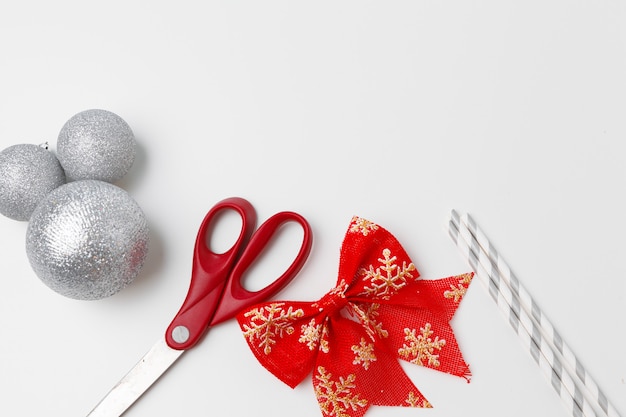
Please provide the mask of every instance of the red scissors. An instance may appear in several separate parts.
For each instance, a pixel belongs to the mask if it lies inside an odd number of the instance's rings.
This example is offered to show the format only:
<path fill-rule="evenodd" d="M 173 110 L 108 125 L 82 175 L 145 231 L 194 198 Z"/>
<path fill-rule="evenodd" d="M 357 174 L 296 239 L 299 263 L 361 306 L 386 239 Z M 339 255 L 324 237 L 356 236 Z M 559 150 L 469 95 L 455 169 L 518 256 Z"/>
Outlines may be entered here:
<path fill-rule="evenodd" d="M 209 328 L 233 317 L 240 311 L 272 296 L 290 282 L 304 265 L 311 249 L 312 235 L 308 222 L 299 214 L 291 212 L 281 212 L 272 216 L 255 231 L 257 215 L 249 201 L 235 197 L 223 200 L 214 206 L 205 217 L 198 231 L 194 251 L 191 282 L 185 301 L 164 335 L 137 364 L 104 398 L 86 417 L 119 417 L 177 360 L 184 351 L 194 346 Z M 281 276 L 261 290 L 253 292 L 246 290 L 242 283 L 242 275 L 258 257 L 279 228 L 286 222 L 296 222 L 304 229 L 302 244 L 296 258 Z M 226 210 L 234 210 L 241 216 L 242 226 L 240 234 L 233 246 L 221 255 L 213 252 L 209 249 L 210 235 L 218 214 Z"/>

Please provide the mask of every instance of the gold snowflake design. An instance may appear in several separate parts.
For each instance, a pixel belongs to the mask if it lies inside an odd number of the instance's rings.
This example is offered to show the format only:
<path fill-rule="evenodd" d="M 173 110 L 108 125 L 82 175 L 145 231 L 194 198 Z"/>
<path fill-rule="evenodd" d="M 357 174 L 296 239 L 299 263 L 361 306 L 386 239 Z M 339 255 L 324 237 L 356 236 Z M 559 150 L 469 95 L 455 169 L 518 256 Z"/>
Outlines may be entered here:
<path fill-rule="evenodd" d="M 317 324 L 313 317 L 309 323 L 301 326 L 301 334 L 299 340 L 300 343 L 306 343 L 307 347 L 312 351 L 319 345 L 322 352 L 327 354 L 329 352 L 328 335 L 328 331 L 326 326 L 322 324 Z"/>
<path fill-rule="evenodd" d="M 374 353 L 374 345 L 371 343 L 367 343 L 365 339 L 361 338 L 359 345 L 352 345 L 351 350 L 355 353 L 355 357 L 353 361 L 354 365 L 362 364 L 363 368 L 366 370 L 368 370 L 371 363 L 376 361 L 377 359 Z"/>
<path fill-rule="evenodd" d="M 450 290 L 444 291 L 444 297 L 448 299 L 453 299 L 457 304 L 463 298 L 467 291 L 468 286 L 471 281 L 473 277 L 471 273 L 467 273 L 458 276 L 459 280 L 457 286 L 450 284 Z"/>
<path fill-rule="evenodd" d="M 352 303 L 350 306 L 350 310 L 363 326 L 366 332 L 371 339 L 375 341 L 377 336 L 381 338 L 387 338 L 389 335 L 388 331 L 382 327 L 382 322 L 377 321 L 377 317 L 381 314 L 378 311 L 381 305 L 377 303 L 363 304 Z"/>
<path fill-rule="evenodd" d="M 409 407 L 424 408 L 432 408 L 432 406 L 430 402 L 411 391 L 405 401 L 409 406 Z"/>
<path fill-rule="evenodd" d="M 366 399 L 361 399 L 358 394 L 356 395 L 352 392 L 356 385 L 354 383 L 357 377 L 353 374 L 350 374 L 346 377 L 341 377 L 336 381 L 332 381 L 332 374 L 327 371 L 322 365 L 317 368 L 318 375 L 315 378 L 319 381 L 315 388 L 315 393 L 321 408 L 323 415 L 335 417 L 350 417 L 349 411 L 356 411 L 358 408 L 367 406 L 368 402 Z"/>
<path fill-rule="evenodd" d="M 294 333 L 294 329 L 292 325 L 294 320 L 303 316 L 304 313 L 302 309 L 293 310 L 291 306 L 286 310 L 283 309 L 284 303 L 272 303 L 268 305 L 253 309 L 245 313 L 243 317 L 251 317 L 250 324 L 243 324 L 244 335 L 252 345 L 255 339 L 259 339 L 258 346 L 263 348 L 264 353 L 269 356 L 272 346 L 276 343 L 276 339 L 284 337 L 285 333 L 289 335 Z"/>
<path fill-rule="evenodd" d="M 348 283 L 344 280 L 346 279 L 341 279 L 337 286 L 332 289 L 329 293 L 334 295 L 338 295 L 343 298 L 345 298 L 345 292 L 346 292 L 348 288 Z"/>
<path fill-rule="evenodd" d="M 435 333 L 431 329 L 431 323 L 426 323 L 424 327 L 420 329 L 421 334 L 416 336 L 416 329 L 404 328 L 405 338 L 405 343 L 402 348 L 398 349 L 399 355 L 412 363 L 423 366 L 428 365 L 434 367 L 440 366 L 439 355 L 434 353 L 435 350 L 439 351 L 445 346 L 446 341 L 436 336 L 434 340 L 430 337 Z"/>
<path fill-rule="evenodd" d="M 357 216 L 352 217 L 351 226 L 349 231 L 353 233 L 360 233 L 364 236 L 366 236 L 372 231 L 376 231 L 379 227 L 378 225 L 372 222 Z"/>
<path fill-rule="evenodd" d="M 381 263 L 381 266 L 374 269 L 373 265 L 370 265 L 368 270 L 364 268 L 360 271 L 363 276 L 363 280 L 370 281 L 370 286 L 366 286 L 362 295 L 380 297 L 387 300 L 407 284 L 407 279 L 413 278 L 411 272 L 417 270 L 412 262 L 408 264 L 404 260 L 401 267 L 396 264 L 397 257 L 392 255 L 390 249 L 384 249 L 382 253 L 384 257 L 377 260 Z"/>

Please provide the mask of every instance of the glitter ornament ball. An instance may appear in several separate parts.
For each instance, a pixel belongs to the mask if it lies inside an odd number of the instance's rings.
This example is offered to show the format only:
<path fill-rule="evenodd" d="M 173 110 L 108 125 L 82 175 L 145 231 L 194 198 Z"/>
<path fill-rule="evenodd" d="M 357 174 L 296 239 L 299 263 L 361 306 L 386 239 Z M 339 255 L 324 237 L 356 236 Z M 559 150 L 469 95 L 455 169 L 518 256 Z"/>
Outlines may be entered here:
<path fill-rule="evenodd" d="M 78 113 L 68 120 L 62 128 L 59 134 L 57 144 L 57 152 L 59 160 L 69 180 L 91 179 L 104 181 L 112 183 L 122 178 L 130 169 L 135 159 L 136 147 L 134 135 L 130 127 L 121 117 L 109 111 L 97 109 L 92 109 Z"/>
<path fill-rule="evenodd" d="M 26 237 L 26 252 L 31 265 L 38 277 L 51 289 L 67 297 L 82 300 L 95 300 L 105 298 L 117 293 L 134 280 L 142 268 L 148 249 L 149 232 L 146 219 L 140 207 L 125 190 L 109 183 L 95 180 L 83 180 L 66 184 L 53 191 L 35 209 L 28 225 Z"/>
<path fill-rule="evenodd" d="M 49 193 L 66 182 L 66 176 L 56 156 L 44 147 L 31 144 L 19 144 L 7 148 L 0 152 L 0 213 L 14 220 L 27 221 L 39 202 Z"/>

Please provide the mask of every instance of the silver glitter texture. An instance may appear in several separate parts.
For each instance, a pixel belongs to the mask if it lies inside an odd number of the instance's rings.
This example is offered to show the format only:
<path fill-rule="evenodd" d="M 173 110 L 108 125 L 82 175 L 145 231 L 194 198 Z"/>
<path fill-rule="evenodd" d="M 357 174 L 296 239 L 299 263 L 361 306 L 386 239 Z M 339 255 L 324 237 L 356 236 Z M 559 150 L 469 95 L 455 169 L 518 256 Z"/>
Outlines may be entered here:
<path fill-rule="evenodd" d="M 66 182 L 65 174 L 58 160 L 54 154 L 43 147 L 31 144 L 18 144 L 5 149 L 0 153 L 0 213 L 12 219 L 20 221 L 27 221 L 39 202 L 49 193 Z"/>
<path fill-rule="evenodd" d="M 58 188 L 48 195 L 35 210 L 29 222 L 26 237 L 26 252 L 31 265 L 38 277 L 51 289 L 67 297 L 82 300 L 95 300 L 108 297 L 118 292 L 134 280 L 142 268 L 148 249 L 149 231 L 146 219 L 140 207 L 125 190 L 109 183 L 95 180 L 84 180 L 69 183 Z"/>
<path fill-rule="evenodd" d="M 69 180 L 94 179 L 113 183 L 122 178 L 130 169 L 135 159 L 136 149 L 135 137 L 129 125 L 119 116 L 109 111 L 97 109 L 91 109 L 78 113 L 68 120 L 62 128 L 59 134 L 57 144 L 57 152 L 59 160 Z"/>

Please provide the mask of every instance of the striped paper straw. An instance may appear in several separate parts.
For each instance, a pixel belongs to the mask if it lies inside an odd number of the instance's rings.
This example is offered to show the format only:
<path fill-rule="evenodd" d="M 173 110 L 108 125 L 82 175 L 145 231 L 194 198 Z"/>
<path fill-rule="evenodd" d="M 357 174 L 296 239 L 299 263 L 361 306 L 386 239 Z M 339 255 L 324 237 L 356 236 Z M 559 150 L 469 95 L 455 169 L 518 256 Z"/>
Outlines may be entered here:
<path fill-rule="evenodd" d="M 487 271 L 480 262 L 478 256 L 480 251 L 476 240 L 470 246 L 466 241 L 472 241 L 471 233 L 460 223 L 458 214 L 453 210 L 448 229 L 449 235 L 456 244 L 463 257 L 467 260 L 478 276 L 480 281 L 486 288 L 501 312 L 519 337 L 524 346 L 538 365 L 543 374 L 557 393 L 570 414 L 575 417 L 598 417 L 593 408 L 584 398 L 574 379 L 568 372 L 562 372 L 563 367 L 555 352 L 546 342 L 539 329 L 530 316 L 522 309 L 515 307 L 519 301 L 515 301 L 515 297 L 507 285 L 502 285 L 497 269 L 491 268 Z"/>
<path fill-rule="evenodd" d="M 537 304 L 533 298 L 523 286 L 508 265 L 476 223 L 467 213 L 460 217 L 461 224 L 467 227 L 480 246 L 489 263 L 497 268 L 502 279 L 517 297 L 521 308 L 525 309 L 526 313 L 530 314 L 541 330 L 546 338 L 557 351 L 571 373 L 575 373 L 584 388 L 584 392 L 588 400 L 596 404 L 601 409 L 601 414 L 610 417 L 621 417 L 618 412 L 599 387 L 569 346 L 564 341 L 554 326 Z M 482 264 L 483 259 L 479 258 Z"/>

